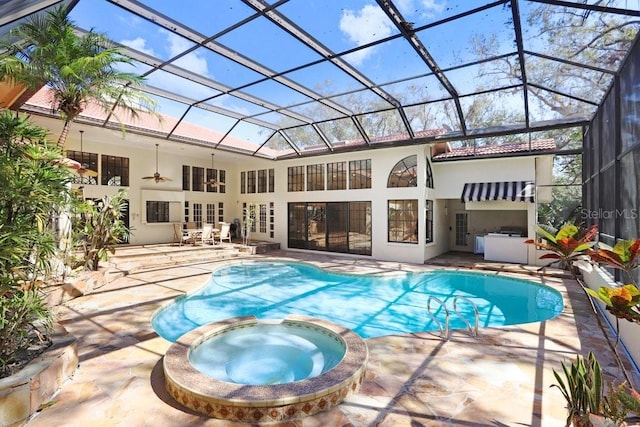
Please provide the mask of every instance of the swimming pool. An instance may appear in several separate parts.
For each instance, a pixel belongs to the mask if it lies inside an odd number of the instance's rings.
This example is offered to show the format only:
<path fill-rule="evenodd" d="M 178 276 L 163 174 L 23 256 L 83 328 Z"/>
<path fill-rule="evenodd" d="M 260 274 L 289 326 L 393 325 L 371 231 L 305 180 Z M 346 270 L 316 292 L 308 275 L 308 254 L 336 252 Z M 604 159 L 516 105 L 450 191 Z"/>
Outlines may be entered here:
<path fill-rule="evenodd" d="M 151 324 L 160 336 L 173 342 L 185 333 L 205 324 L 233 317 L 254 315 L 258 318 L 282 319 L 293 313 L 326 319 L 350 329 L 365 338 L 425 331 L 438 331 L 438 324 L 427 315 L 427 300 L 432 296 L 442 301 L 450 309 L 455 296 L 463 296 L 476 305 L 480 315 L 480 327 L 495 327 L 541 321 L 555 317 L 563 311 L 562 295 L 552 288 L 529 281 L 488 274 L 452 271 L 413 272 L 388 275 L 367 275 L 335 273 L 305 263 L 270 261 L 254 261 L 226 265 L 213 271 L 209 282 L 195 292 L 180 297 L 154 314 Z M 466 319 L 473 320 L 473 310 L 469 304 L 459 303 L 458 310 Z M 465 323 L 453 314 L 450 319 L 450 329 L 466 328 Z M 445 316 L 444 310 L 432 304 L 432 312 L 443 324 Z"/>

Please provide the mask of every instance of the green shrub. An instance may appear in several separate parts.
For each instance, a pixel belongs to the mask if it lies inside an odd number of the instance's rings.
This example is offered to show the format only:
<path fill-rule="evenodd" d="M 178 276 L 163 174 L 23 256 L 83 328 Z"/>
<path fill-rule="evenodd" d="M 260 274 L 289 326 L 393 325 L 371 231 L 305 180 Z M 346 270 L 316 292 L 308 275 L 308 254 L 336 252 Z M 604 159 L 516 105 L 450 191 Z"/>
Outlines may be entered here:
<path fill-rule="evenodd" d="M 49 279 L 54 272 L 58 255 L 57 239 L 55 231 L 55 222 L 60 211 L 69 204 L 72 196 L 70 188 L 71 172 L 62 164 L 62 150 L 46 140 L 46 130 L 32 124 L 25 118 L 6 111 L 0 111 L 0 202 L 0 373 L 4 373 L 15 358 L 20 356 L 29 343 L 27 339 L 32 332 L 34 323 L 39 323 L 46 327 L 51 324 L 51 315 L 40 292 L 40 285 Z"/>

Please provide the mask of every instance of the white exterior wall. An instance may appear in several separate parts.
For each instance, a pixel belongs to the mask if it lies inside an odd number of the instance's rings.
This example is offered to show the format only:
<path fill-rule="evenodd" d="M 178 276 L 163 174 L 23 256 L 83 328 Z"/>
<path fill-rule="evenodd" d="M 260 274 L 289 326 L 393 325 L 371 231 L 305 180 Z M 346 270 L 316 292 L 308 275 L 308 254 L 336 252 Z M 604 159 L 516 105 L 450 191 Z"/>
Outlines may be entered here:
<path fill-rule="evenodd" d="M 530 180 L 535 181 L 537 185 L 550 185 L 552 177 L 553 156 L 530 156 L 434 162 L 433 167 L 436 180 L 436 193 L 438 198 L 447 199 L 450 222 L 449 227 L 454 227 L 454 216 L 450 211 L 469 211 L 469 231 L 470 237 L 498 230 L 501 226 L 508 227 L 514 226 L 525 228 L 529 237 L 535 235 L 536 213 L 536 204 L 528 202 L 490 201 L 461 203 L 460 199 L 465 183 L 478 182 L 522 181 Z M 528 245 L 527 250 L 528 263 L 534 265 L 539 264 L 539 254 L 532 245 Z M 536 194 L 537 200 L 546 201 L 550 195 L 550 188 L 546 187 Z M 437 185 L 443 182 L 447 185 Z M 473 243 L 470 248 L 473 251 Z"/>
<path fill-rule="evenodd" d="M 190 216 L 193 216 L 193 203 L 201 203 L 205 220 L 207 203 L 224 202 L 224 220 L 231 223 L 236 218 L 242 220 L 242 203 L 266 204 L 269 215 L 269 203 L 274 202 L 274 238 L 270 238 L 268 218 L 266 233 L 252 232 L 251 239 L 279 242 L 282 248 L 287 248 L 288 202 L 317 202 L 370 201 L 372 212 L 372 257 L 376 259 L 419 263 L 450 250 L 455 201 L 459 201 L 464 183 L 513 180 L 532 180 L 536 178 L 535 157 L 471 160 L 432 163 L 435 189 L 426 188 L 426 159 L 430 154 L 430 145 L 394 147 L 276 161 L 214 150 L 210 148 L 173 142 L 129 133 L 123 136 L 120 132 L 73 123 L 65 149 L 80 150 L 79 130 L 84 128 L 83 151 L 130 158 L 130 186 L 128 190 L 130 205 L 130 224 L 133 229 L 130 244 L 168 243 L 173 239 L 173 224 L 146 224 L 146 200 L 176 201 L 181 206 L 177 221 L 184 221 L 184 202 L 189 201 Z M 287 192 L 288 167 L 365 159 L 371 159 L 372 189 Z M 418 244 L 388 242 L 387 225 L 388 199 L 418 199 Z M 182 165 L 211 168 L 211 152 L 216 153 L 214 168 L 226 170 L 226 194 L 182 190 Z M 240 194 L 240 172 L 246 170 L 275 169 L 275 193 Z M 415 154 L 418 160 L 418 186 L 407 188 L 387 188 L 388 174 L 399 160 Z M 534 203 L 485 202 L 468 204 L 462 208 L 481 215 L 482 210 L 489 209 L 485 215 L 492 215 L 491 211 L 508 212 L 511 208 L 525 211 L 532 236 L 535 214 Z M 434 242 L 425 245 L 425 203 L 427 199 L 433 201 L 433 226 Z M 115 193 L 120 187 L 85 185 L 85 197 L 96 198 Z M 142 180 L 143 176 L 152 175 L 155 171 L 155 143 L 159 144 L 158 171 L 173 180 L 157 184 L 151 180 Z M 55 132 L 61 129 L 60 121 L 34 116 L 34 121 Z"/>
<path fill-rule="evenodd" d="M 433 166 L 436 183 L 436 193 L 438 198 L 449 199 L 460 199 L 465 183 L 480 182 L 517 181 L 535 180 L 535 157 L 531 156 L 489 159 L 465 160 L 438 162 L 434 162 Z"/>

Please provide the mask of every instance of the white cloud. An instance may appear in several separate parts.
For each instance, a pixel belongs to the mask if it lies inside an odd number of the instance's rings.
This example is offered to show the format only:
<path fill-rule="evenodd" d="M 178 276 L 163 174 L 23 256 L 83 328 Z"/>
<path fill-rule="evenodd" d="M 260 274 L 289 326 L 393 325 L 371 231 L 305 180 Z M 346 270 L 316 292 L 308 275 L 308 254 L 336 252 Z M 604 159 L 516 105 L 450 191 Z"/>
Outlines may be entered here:
<path fill-rule="evenodd" d="M 120 40 L 120 44 L 152 56 L 154 55 L 154 50 L 147 46 L 146 40 L 140 37 L 130 40 Z"/>
<path fill-rule="evenodd" d="M 368 43 L 388 36 L 392 33 L 393 27 L 383 11 L 376 6 L 370 5 L 366 5 L 358 11 L 344 10 L 340 22 L 339 27 L 342 32 L 348 36 L 349 40 L 357 46 L 361 46 Z M 359 65 L 370 55 L 374 52 L 375 48 L 369 48 L 353 53 L 348 56 L 349 61 L 355 65 Z"/>
<path fill-rule="evenodd" d="M 174 61 L 174 64 L 182 68 L 203 76 L 209 77 L 207 60 L 194 51 Z M 167 32 L 167 41 L 169 42 L 168 49 L 171 57 L 179 54 L 193 46 L 193 43 L 173 33 Z"/>
<path fill-rule="evenodd" d="M 446 0 L 439 1 L 437 0 L 397 0 L 396 4 L 399 10 L 408 21 L 410 18 L 418 16 L 424 18 L 431 18 L 436 16 L 444 10 L 446 6 Z"/>
<path fill-rule="evenodd" d="M 446 1 L 438 2 L 435 0 L 421 0 L 421 5 L 424 10 L 420 13 L 427 16 L 432 16 L 436 15 L 440 13 L 445 9 L 446 5 Z"/>

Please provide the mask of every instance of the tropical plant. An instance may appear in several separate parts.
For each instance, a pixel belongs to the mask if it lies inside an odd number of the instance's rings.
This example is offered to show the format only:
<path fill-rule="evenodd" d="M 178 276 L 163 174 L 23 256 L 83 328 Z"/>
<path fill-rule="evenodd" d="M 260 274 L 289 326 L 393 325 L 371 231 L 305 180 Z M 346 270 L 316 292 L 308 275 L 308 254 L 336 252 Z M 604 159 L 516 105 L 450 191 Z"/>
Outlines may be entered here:
<path fill-rule="evenodd" d="M 576 427 L 599 426 L 621 426 L 630 414 L 640 414 L 640 394 L 632 388 L 625 382 L 616 385 L 612 382 L 608 382 L 606 394 L 604 386 L 603 375 L 599 362 L 593 353 L 589 352 L 586 359 L 578 355 L 570 367 L 561 362 L 562 374 L 552 370 L 556 381 L 551 387 L 557 387 L 561 392 L 567 402 L 568 416 L 566 422 L 566 427 L 572 424 Z"/>
<path fill-rule="evenodd" d="M 593 240 L 597 234 L 597 226 L 592 226 L 588 229 L 584 230 L 573 224 L 563 226 L 560 230 L 556 230 L 552 227 L 543 225 L 536 226 L 536 233 L 542 240 L 530 239 L 524 243 L 533 245 L 538 249 L 552 252 L 541 256 L 540 259 L 548 259 L 552 260 L 551 265 L 557 262 L 564 269 L 570 269 L 572 262 L 584 256 L 587 252 L 596 242 Z"/>
<path fill-rule="evenodd" d="M 602 372 L 598 361 L 593 353 L 589 352 L 585 364 L 585 359 L 578 355 L 575 362 L 568 366 L 563 363 L 561 365 L 564 377 L 555 370 L 553 372 L 556 382 L 550 387 L 557 387 L 561 392 L 567 402 L 568 416 L 566 422 L 566 426 L 570 426 L 571 424 L 589 426 L 589 414 L 601 414 L 602 399 L 603 393 Z"/>
<path fill-rule="evenodd" d="M 629 284 L 616 287 L 600 287 L 597 291 L 587 288 L 586 290 L 591 296 L 605 304 L 607 310 L 618 319 L 625 319 L 631 322 L 640 323 L 640 291 L 634 284 Z"/>
<path fill-rule="evenodd" d="M 155 106 L 154 101 L 137 89 L 143 79 L 135 74 L 119 70 L 132 64 L 132 59 L 123 55 L 104 35 L 92 31 L 79 35 L 67 15 L 66 7 L 60 6 L 44 14 L 35 14 L 24 23 L 13 28 L 1 45 L 8 53 L 0 57 L 0 80 L 4 78 L 15 83 L 24 84 L 27 88 L 38 89 L 47 85 L 52 91 L 54 109 L 60 112 L 64 121 L 64 125 L 58 140 L 58 146 L 64 146 L 71 122 L 83 111 L 90 102 L 94 102 L 106 112 L 120 120 L 116 113 L 121 110 L 135 118 L 139 111 L 152 112 Z"/>
<path fill-rule="evenodd" d="M 631 322 L 640 324 L 640 290 L 635 283 L 631 283 L 615 287 L 603 286 L 596 291 L 591 289 L 585 289 L 591 296 L 605 305 L 606 310 L 615 316 L 616 320 L 616 329 L 619 330 L 619 319 L 625 319 Z M 634 278 L 633 271 L 638 268 L 638 262 L 640 258 L 640 239 L 632 239 L 618 242 L 613 248 L 602 246 L 587 252 L 593 261 L 614 268 L 622 270 L 631 282 L 635 282 Z"/>
<path fill-rule="evenodd" d="M 45 303 L 40 289 L 41 285 L 54 273 L 57 241 L 53 225 L 58 213 L 71 197 L 71 191 L 68 185 L 71 179 L 71 172 L 63 166 L 61 149 L 46 141 L 46 130 L 31 124 L 26 118 L 17 116 L 7 111 L 0 111 L 0 211 L 0 376 L 6 375 L 29 344 L 29 337 L 35 333 L 34 323 L 46 327 L 51 324 L 51 314 Z"/>
<path fill-rule="evenodd" d="M 126 226 L 122 217 L 126 202 L 126 190 L 119 190 L 117 194 L 111 197 L 106 196 L 97 201 L 89 200 L 85 201 L 73 221 L 74 240 L 83 254 L 84 269 L 94 271 L 98 270 L 100 261 L 106 261 L 110 254 L 115 254 L 115 245 L 127 240 L 131 230 Z"/>
<path fill-rule="evenodd" d="M 603 398 L 603 414 L 606 418 L 612 420 L 617 425 L 621 425 L 631 413 L 640 414 L 640 393 L 630 388 L 626 382 L 624 382 L 616 386 L 612 384 L 608 384 L 608 392 Z"/>
<path fill-rule="evenodd" d="M 242 223 L 241 228 L 241 233 L 244 247 L 250 245 L 250 235 L 254 225 L 256 215 L 257 203 L 248 203 L 244 210 L 244 214 Z"/>
<path fill-rule="evenodd" d="M 633 272 L 638 266 L 638 262 L 640 258 L 640 239 L 635 239 L 619 241 L 613 248 L 608 247 L 601 243 L 595 249 L 588 251 L 588 254 L 593 261 L 604 264 L 613 268 L 619 269 L 626 273 L 629 280 L 635 283 Z"/>

